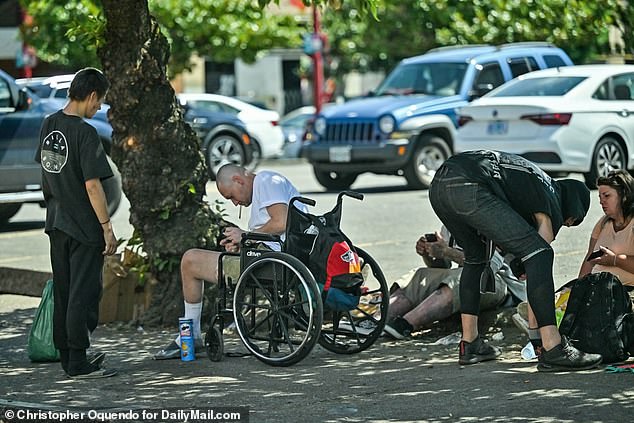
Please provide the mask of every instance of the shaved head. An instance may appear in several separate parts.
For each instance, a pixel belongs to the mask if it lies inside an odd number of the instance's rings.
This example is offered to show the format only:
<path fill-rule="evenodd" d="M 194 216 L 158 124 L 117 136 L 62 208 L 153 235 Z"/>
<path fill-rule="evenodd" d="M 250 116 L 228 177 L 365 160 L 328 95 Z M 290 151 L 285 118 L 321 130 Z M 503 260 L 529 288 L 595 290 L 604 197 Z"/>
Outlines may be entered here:
<path fill-rule="evenodd" d="M 243 167 L 232 164 L 226 164 L 219 169 L 216 175 L 216 185 L 219 187 L 227 187 L 232 182 L 232 178 L 237 175 L 241 176 L 245 176 L 247 172 L 245 168 Z"/>
<path fill-rule="evenodd" d="M 255 177 L 254 173 L 241 166 L 228 164 L 221 167 L 216 174 L 216 185 L 219 192 L 225 199 L 229 200 L 235 205 L 248 206 L 251 204 L 253 191 L 253 181 Z"/>

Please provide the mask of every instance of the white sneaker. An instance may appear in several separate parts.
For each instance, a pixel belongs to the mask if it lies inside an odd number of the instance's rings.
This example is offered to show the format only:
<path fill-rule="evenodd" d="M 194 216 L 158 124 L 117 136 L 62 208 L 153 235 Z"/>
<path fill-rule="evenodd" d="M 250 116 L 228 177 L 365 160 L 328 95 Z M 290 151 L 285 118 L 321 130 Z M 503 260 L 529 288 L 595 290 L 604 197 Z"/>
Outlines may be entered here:
<path fill-rule="evenodd" d="M 347 331 L 353 333 L 355 332 L 362 335 L 368 335 L 372 333 L 377 327 L 376 323 L 371 319 L 366 319 L 356 322 L 355 321 L 354 332 L 352 325 L 347 321 L 340 321 L 338 328 L 341 330 Z"/>

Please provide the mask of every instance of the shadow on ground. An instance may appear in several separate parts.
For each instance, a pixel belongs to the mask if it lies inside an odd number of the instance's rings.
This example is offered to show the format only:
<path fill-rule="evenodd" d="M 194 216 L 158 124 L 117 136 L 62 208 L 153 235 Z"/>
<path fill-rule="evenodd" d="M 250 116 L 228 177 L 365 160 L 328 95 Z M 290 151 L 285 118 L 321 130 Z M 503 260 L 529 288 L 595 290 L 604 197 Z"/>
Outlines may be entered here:
<path fill-rule="evenodd" d="M 457 344 L 439 345 L 436 341 L 460 328 L 457 318 L 416 334 L 407 341 L 394 341 L 382 338 L 368 350 L 354 355 L 336 355 L 317 346 L 303 361 L 291 367 L 277 368 L 261 363 L 255 357 L 227 358 L 221 362 L 211 362 L 204 356 L 192 362 L 152 360 L 151 355 L 174 336 L 172 331 L 150 330 L 142 331 L 125 324 L 112 324 L 99 326 L 93 337 L 93 347 L 108 353 L 107 366 L 119 369 L 119 375 L 111 378 L 79 381 L 65 378 L 58 363 L 30 363 L 26 351 L 27 333 L 36 309 L 30 308 L 0 314 L 0 409 L 7 406 L 44 407 L 56 409 L 124 409 L 182 407 L 249 407 L 251 422 L 344 421 L 485 421 L 489 422 L 594 421 L 629 421 L 634 410 L 634 373 L 610 374 L 601 369 L 576 373 L 546 374 L 536 372 L 534 362 L 522 361 L 518 354 L 526 339 L 510 322 L 511 309 L 487 314 L 482 323 L 482 330 L 494 335 L 504 352 L 498 361 L 462 367 L 457 364 Z M 236 335 L 227 332 L 225 350 L 234 351 L 244 350 Z"/>

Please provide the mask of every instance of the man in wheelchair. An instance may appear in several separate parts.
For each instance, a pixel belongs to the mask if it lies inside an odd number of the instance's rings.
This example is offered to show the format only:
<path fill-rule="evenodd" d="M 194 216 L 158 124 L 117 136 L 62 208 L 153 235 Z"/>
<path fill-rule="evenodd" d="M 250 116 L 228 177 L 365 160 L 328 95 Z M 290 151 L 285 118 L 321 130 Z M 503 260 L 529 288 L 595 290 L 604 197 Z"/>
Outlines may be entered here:
<path fill-rule="evenodd" d="M 300 195 L 298 191 L 288 179 L 279 173 L 265 170 L 255 173 L 237 165 L 225 165 L 218 170 L 216 177 L 216 185 L 220 194 L 236 206 L 251 206 L 251 214 L 248 223 L 248 231 L 284 236 L 289 201 L 293 198 Z M 185 310 L 184 317 L 192 319 L 196 353 L 203 350 L 201 323 L 203 281 L 218 283 L 218 262 L 221 252 L 194 248 L 185 252 L 181 260 L 181 276 Z M 235 227 L 225 228 L 224 237 L 220 244 L 229 252 L 238 252 L 242 233 L 247 232 Z M 153 356 L 157 360 L 180 358 L 180 335 Z M 281 250 L 278 243 L 266 242 L 264 247 L 276 251 Z M 307 211 L 305 204 L 296 203 L 296 207 Z"/>

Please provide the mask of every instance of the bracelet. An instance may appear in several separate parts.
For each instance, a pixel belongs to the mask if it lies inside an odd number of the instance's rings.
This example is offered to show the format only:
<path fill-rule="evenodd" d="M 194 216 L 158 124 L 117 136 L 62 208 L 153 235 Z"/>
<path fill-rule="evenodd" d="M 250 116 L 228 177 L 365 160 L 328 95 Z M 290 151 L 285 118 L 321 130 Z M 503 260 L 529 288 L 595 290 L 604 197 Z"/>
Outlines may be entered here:
<path fill-rule="evenodd" d="M 102 225 L 106 224 L 110 222 L 110 219 L 109 219 L 104 222 L 100 222 L 101 226 Z"/>

